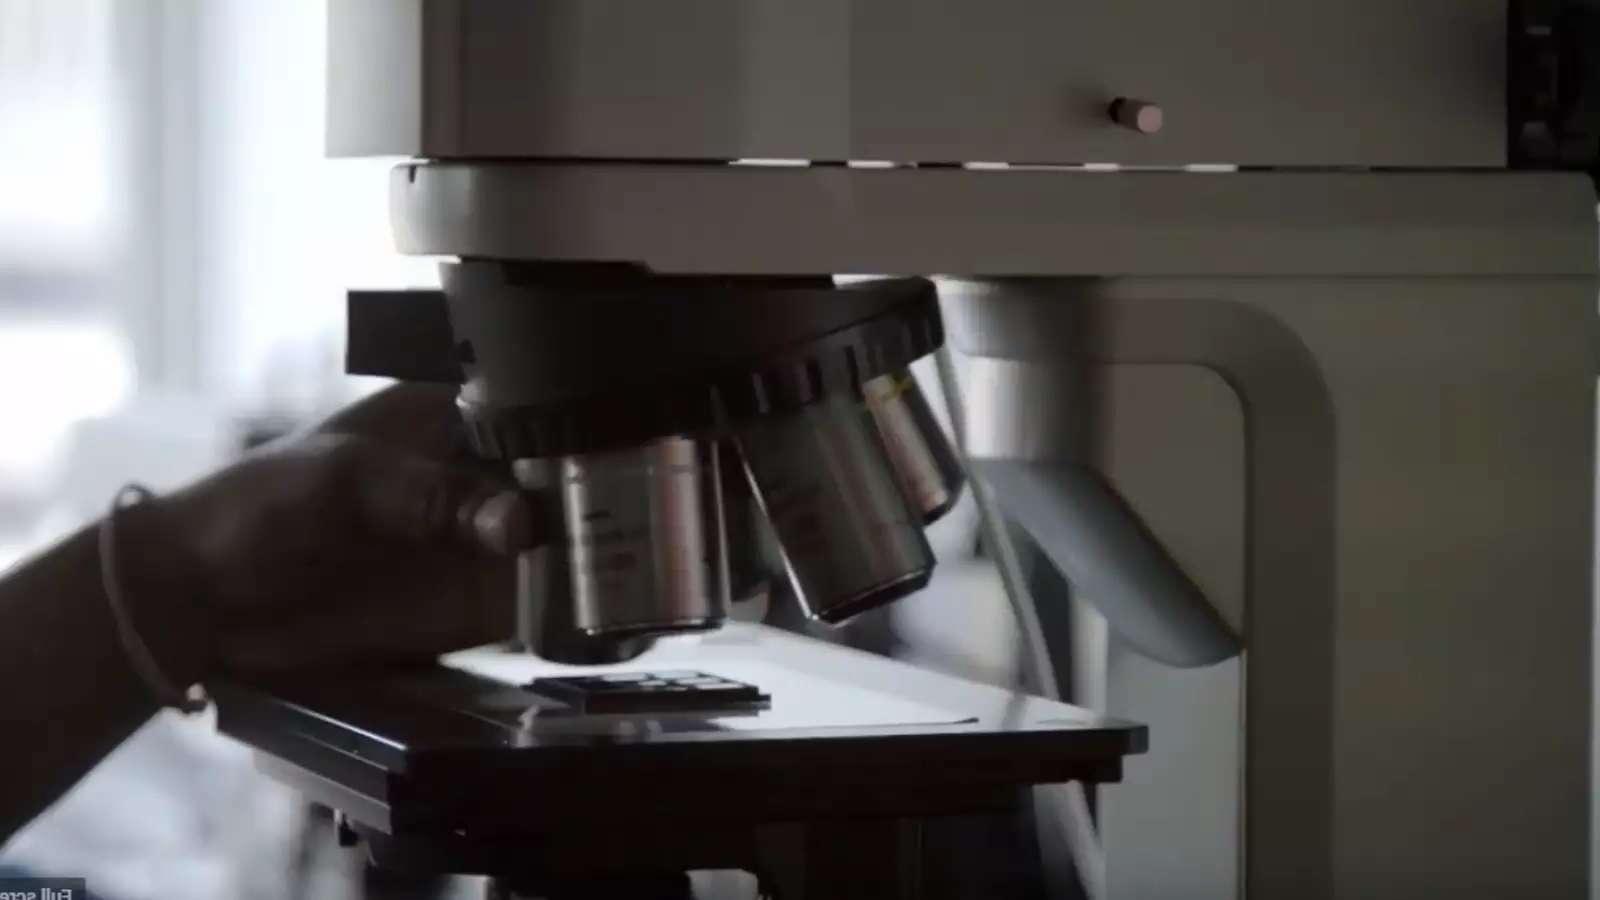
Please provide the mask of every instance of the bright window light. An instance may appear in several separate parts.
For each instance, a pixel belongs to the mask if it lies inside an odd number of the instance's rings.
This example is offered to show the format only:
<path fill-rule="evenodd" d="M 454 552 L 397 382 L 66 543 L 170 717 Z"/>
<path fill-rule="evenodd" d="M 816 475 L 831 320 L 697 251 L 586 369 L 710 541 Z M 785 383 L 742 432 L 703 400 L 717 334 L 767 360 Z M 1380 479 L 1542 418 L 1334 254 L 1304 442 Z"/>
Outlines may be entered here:
<path fill-rule="evenodd" d="M 31 479 L 47 472 L 70 428 L 81 420 L 110 413 L 127 399 L 134 385 L 134 369 L 125 339 L 109 324 L 63 321 L 0 323 L 0 394 L 0 422 L 6 423 L 0 445 L 0 481 Z"/>

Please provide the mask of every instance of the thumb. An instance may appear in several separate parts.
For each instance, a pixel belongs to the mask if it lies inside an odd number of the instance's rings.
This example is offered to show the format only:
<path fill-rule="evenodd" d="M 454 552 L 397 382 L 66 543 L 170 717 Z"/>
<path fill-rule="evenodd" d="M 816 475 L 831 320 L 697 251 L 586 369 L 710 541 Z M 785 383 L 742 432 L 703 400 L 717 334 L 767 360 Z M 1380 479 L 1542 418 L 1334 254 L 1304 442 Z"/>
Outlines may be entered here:
<path fill-rule="evenodd" d="M 541 538 L 533 505 L 527 497 L 480 472 L 378 447 L 369 447 L 355 459 L 351 469 L 359 518 L 377 535 L 420 544 L 452 544 L 497 554 L 510 554 L 537 546 Z"/>

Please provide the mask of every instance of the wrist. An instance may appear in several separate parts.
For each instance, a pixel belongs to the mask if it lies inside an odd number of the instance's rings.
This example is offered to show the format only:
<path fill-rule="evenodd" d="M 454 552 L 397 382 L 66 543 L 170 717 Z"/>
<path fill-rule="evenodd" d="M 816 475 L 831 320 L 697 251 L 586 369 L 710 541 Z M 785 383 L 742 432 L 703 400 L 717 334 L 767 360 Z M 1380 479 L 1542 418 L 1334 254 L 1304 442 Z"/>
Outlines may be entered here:
<path fill-rule="evenodd" d="M 119 572 L 129 614 L 135 628 L 166 677 L 181 688 L 204 681 L 215 669 L 215 618 L 206 597 L 204 571 L 182 528 L 175 498 L 158 497 L 126 508 L 117 514 L 116 533 Z"/>

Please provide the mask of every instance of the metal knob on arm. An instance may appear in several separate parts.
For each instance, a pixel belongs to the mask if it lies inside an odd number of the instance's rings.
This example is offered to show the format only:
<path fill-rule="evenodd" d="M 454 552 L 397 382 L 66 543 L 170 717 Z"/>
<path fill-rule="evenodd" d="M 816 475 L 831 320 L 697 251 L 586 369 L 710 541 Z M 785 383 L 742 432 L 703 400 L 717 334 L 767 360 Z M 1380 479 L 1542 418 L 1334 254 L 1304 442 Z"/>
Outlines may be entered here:
<path fill-rule="evenodd" d="M 1164 109 L 1157 104 L 1142 100 L 1124 97 L 1119 97 L 1110 104 L 1108 111 L 1110 118 L 1119 125 L 1144 134 L 1155 134 L 1160 132 L 1164 126 Z"/>

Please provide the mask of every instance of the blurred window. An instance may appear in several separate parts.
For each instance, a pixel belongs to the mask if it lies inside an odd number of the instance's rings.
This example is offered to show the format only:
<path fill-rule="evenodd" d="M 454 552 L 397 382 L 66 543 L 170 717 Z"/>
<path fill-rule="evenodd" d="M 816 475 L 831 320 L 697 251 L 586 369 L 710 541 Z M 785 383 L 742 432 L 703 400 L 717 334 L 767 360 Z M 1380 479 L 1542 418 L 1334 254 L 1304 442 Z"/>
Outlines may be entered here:
<path fill-rule="evenodd" d="M 126 229 L 133 213 L 124 193 L 113 190 L 129 144 L 127 124 L 118 119 L 119 62 L 115 31 L 116 0 L 0 0 L 0 435 L 0 568 L 34 541 L 65 436 L 76 421 L 109 412 L 126 398 L 134 382 L 132 355 L 116 317 L 115 291 Z"/>

